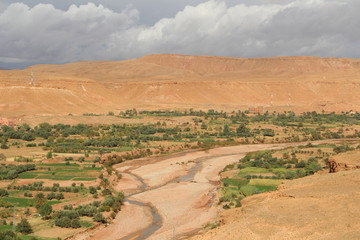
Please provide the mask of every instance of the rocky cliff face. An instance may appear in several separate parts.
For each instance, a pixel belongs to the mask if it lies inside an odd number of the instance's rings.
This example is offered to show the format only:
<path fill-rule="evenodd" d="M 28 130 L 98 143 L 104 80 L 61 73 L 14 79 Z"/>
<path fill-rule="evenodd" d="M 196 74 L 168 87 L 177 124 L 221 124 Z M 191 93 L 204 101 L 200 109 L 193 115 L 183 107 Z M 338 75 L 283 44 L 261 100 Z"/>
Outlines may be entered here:
<path fill-rule="evenodd" d="M 0 110 L 2 115 L 7 116 L 19 114 L 66 114 L 70 113 L 99 112 L 136 107 L 141 109 L 190 108 L 246 109 L 249 105 L 263 106 L 265 110 L 326 111 L 360 111 L 360 60 L 352 59 L 301 57 L 253 58 L 254 59 L 164 54 L 146 56 L 138 59 L 116 62 L 81 62 L 62 65 L 37 65 L 24 70 L 0 71 Z"/>

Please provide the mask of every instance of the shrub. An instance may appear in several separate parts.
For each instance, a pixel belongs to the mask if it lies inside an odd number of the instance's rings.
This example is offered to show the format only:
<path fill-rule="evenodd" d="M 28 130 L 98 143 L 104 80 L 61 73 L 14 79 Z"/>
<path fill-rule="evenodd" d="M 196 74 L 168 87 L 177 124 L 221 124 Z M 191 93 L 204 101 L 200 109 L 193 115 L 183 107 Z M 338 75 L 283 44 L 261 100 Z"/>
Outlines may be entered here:
<path fill-rule="evenodd" d="M 93 218 L 94 220 L 94 221 L 98 222 L 105 223 L 106 221 L 103 215 L 101 214 L 103 213 L 98 213 L 96 214 L 95 214 Z"/>
<path fill-rule="evenodd" d="M 17 156 L 19 157 L 15 157 L 14 161 L 19 162 L 33 162 L 33 159 L 32 158 L 28 158 L 21 156 Z"/>
<path fill-rule="evenodd" d="M 91 194 L 95 194 L 97 192 L 95 188 L 92 186 L 90 186 L 89 189 L 89 193 Z"/>
<path fill-rule="evenodd" d="M 78 219 L 74 219 L 73 221 L 72 219 L 71 226 L 73 228 L 80 228 L 81 226 L 80 221 Z"/>
<path fill-rule="evenodd" d="M 307 164 L 303 161 L 301 161 L 294 166 L 297 168 L 304 168 L 306 165 Z"/>
<path fill-rule="evenodd" d="M 52 152 L 48 152 L 46 155 L 47 160 L 48 159 L 51 159 L 53 156 Z"/>
<path fill-rule="evenodd" d="M 13 231 L 7 230 L 6 231 L 0 232 L 0 239 L 9 240 L 16 240 L 18 239 L 16 235 Z"/>
<path fill-rule="evenodd" d="M 104 189 L 102 192 L 103 197 L 104 196 L 111 195 L 112 194 L 110 190 L 108 189 Z"/>
<path fill-rule="evenodd" d="M 6 143 L 1 143 L 0 148 L 3 149 L 8 149 L 9 148 Z"/>
<path fill-rule="evenodd" d="M 54 225 L 65 228 L 70 228 L 71 226 L 71 222 L 72 222 L 69 217 L 63 216 L 65 217 L 56 218 L 54 223 L 56 224 Z"/>
<path fill-rule="evenodd" d="M 9 195 L 8 191 L 2 188 L 0 188 L 0 197 L 5 197 Z"/>
<path fill-rule="evenodd" d="M 305 168 L 305 169 L 309 174 L 313 174 L 318 171 L 322 169 L 321 165 L 319 163 L 315 162 L 310 162 L 312 163 L 307 164 Z"/>

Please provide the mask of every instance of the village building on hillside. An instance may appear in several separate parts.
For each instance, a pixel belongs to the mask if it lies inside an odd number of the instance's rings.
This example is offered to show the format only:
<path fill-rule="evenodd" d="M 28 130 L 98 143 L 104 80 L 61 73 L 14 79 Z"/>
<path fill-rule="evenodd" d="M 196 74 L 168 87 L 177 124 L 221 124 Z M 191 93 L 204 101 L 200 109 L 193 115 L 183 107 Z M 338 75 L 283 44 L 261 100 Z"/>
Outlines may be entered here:
<path fill-rule="evenodd" d="M 8 126 L 14 126 L 15 124 L 15 122 L 7 118 L 1 118 L 0 116 L 0 126 L 5 126 L 3 125 Z"/>
<path fill-rule="evenodd" d="M 263 113 L 264 111 L 264 107 L 262 106 L 249 106 L 248 109 L 249 112 L 252 113 Z"/>

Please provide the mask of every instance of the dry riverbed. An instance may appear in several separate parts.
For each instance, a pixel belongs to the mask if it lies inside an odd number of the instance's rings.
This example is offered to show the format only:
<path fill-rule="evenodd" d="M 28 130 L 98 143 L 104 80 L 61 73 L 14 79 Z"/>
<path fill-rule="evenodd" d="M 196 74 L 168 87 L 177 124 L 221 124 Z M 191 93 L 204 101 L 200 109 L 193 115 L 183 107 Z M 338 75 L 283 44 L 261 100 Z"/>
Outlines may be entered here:
<path fill-rule="evenodd" d="M 217 187 L 220 180 L 219 173 L 226 165 L 236 162 L 248 152 L 263 150 L 279 149 L 304 143 L 288 143 L 284 144 L 266 144 L 231 146 L 202 151 L 185 152 L 159 158 L 142 159 L 125 162 L 113 167 L 124 173 L 124 179 L 118 183 L 117 190 L 123 189 L 127 195 L 126 205 L 111 225 L 97 231 L 92 235 L 91 239 L 97 239 L 116 240 L 135 240 L 145 239 L 162 240 L 190 236 L 202 229 L 205 224 L 215 219 L 218 214 L 218 210 L 214 203 L 216 197 Z"/>

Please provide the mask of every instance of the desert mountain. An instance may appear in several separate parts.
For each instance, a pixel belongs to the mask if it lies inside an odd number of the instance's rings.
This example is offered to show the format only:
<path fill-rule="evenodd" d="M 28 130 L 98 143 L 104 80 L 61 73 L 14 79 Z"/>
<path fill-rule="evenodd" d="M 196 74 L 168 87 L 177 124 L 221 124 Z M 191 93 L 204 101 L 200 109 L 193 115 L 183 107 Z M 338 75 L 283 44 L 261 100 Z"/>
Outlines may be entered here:
<path fill-rule="evenodd" d="M 97 61 L 72 63 L 61 65 L 35 65 L 23 70 L 8 70 L 0 71 L 0 111 L 2 116 L 41 114 L 96 113 L 136 107 L 142 109 L 208 108 L 227 109 L 246 109 L 250 106 L 263 106 L 265 110 L 328 111 L 339 111 L 360 110 L 360 60 L 356 59 L 305 57 L 245 58 L 237 58 L 164 54 L 158 54 L 130 60 L 114 62 Z"/>

